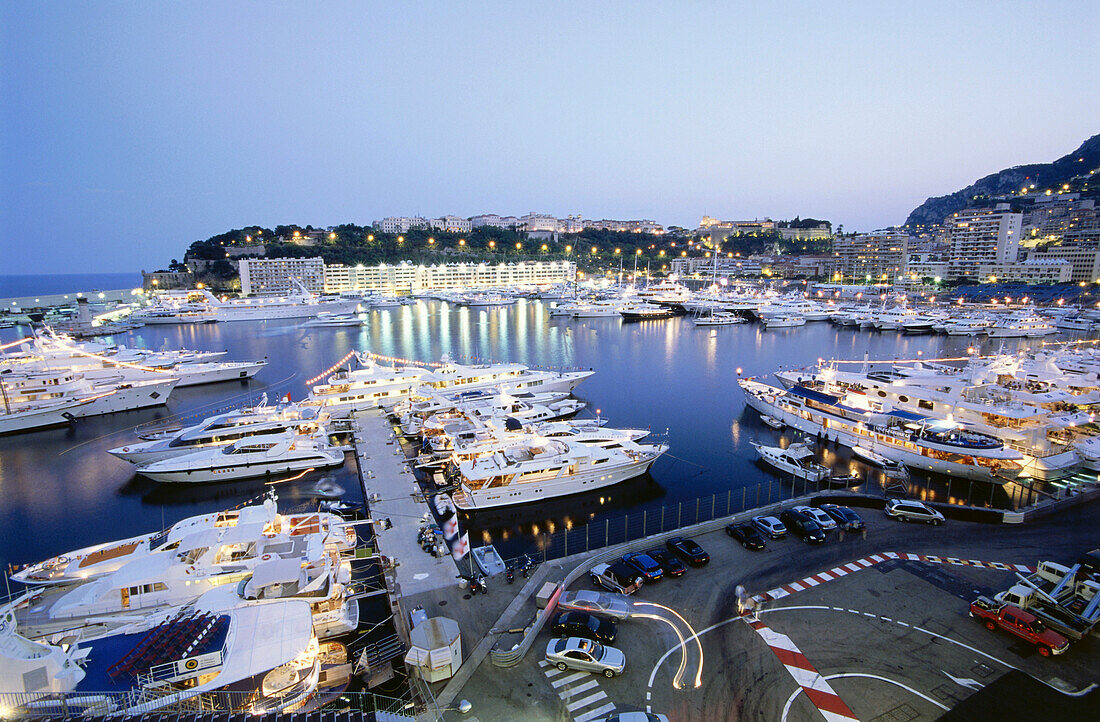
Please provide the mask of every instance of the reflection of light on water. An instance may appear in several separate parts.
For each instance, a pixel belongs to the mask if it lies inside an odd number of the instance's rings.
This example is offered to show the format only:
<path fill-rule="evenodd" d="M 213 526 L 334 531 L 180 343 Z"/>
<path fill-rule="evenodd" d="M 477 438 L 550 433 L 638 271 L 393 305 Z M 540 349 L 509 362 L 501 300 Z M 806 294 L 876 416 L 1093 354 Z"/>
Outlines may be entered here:
<path fill-rule="evenodd" d="M 741 429 L 739 419 L 735 418 L 730 426 L 730 437 L 735 447 L 740 444 Z"/>
<path fill-rule="evenodd" d="M 491 536 L 488 531 L 482 530 L 482 540 L 483 544 L 491 544 L 492 540 Z"/>

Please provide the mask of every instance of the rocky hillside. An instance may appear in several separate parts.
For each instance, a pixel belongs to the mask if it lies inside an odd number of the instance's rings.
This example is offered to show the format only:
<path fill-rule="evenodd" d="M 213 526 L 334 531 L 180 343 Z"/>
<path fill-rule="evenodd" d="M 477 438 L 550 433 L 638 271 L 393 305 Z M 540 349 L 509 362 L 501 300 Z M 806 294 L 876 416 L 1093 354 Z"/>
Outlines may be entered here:
<path fill-rule="evenodd" d="M 1022 165 L 1000 171 L 984 177 L 969 186 L 948 195 L 929 198 L 909 214 L 905 224 L 909 226 L 927 225 L 942 222 L 945 217 L 967 206 L 975 196 L 998 196 L 1035 184 L 1036 189 L 1054 188 L 1070 182 L 1076 177 L 1100 166 L 1100 133 L 1088 139 L 1076 150 L 1050 163 Z"/>

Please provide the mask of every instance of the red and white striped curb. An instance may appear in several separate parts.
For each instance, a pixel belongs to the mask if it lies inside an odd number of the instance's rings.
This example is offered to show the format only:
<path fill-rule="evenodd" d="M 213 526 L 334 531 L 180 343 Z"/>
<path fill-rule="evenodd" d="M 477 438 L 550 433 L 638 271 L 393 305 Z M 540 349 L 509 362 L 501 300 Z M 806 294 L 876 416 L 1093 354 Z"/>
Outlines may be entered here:
<path fill-rule="evenodd" d="M 886 552 L 873 555 L 808 576 L 798 581 L 789 583 L 755 596 L 757 602 L 776 600 L 832 580 L 870 567 L 880 563 L 894 560 L 909 561 L 918 561 L 928 563 L 996 569 L 1004 571 L 1014 571 L 1024 573 L 1034 573 L 1037 567 L 1019 564 L 1013 564 L 909 553 Z"/>
<path fill-rule="evenodd" d="M 760 621 L 751 621 L 745 620 L 764 640 L 806 695 L 828 722 L 858 722 L 858 718 L 813 666 L 788 636 L 773 630 Z"/>

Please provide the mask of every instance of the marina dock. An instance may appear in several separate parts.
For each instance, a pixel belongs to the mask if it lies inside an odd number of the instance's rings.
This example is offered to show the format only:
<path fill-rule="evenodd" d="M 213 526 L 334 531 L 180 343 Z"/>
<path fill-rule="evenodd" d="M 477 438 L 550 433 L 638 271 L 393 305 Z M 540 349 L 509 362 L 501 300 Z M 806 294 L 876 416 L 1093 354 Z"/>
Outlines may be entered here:
<path fill-rule="evenodd" d="M 396 595 L 407 597 L 446 587 L 457 586 L 458 569 L 448 553 L 438 558 L 424 551 L 418 541 L 418 535 L 424 516 L 429 510 L 401 445 L 401 441 L 382 410 L 375 409 L 354 413 L 353 420 L 356 460 L 360 467 L 365 501 L 375 522 L 376 536 L 380 553 L 393 561 L 397 586 Z"/>

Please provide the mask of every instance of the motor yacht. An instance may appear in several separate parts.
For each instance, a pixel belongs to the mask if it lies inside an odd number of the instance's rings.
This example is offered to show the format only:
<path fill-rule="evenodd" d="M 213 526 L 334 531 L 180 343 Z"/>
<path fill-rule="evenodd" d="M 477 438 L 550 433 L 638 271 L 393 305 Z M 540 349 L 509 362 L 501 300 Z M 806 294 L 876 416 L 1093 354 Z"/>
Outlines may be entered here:
<path fill-rule="evenodd" d="M 143 434 L 142 440 L 108 450 L 113 456 L 139 466 L 188 454 L 201 449 L 226 446 L 243 438 L 280 435 L 290 431 L 300 434 L 326 438 L 328 415 L 315 407 L 304 407 L 294 404 L 271 406 L 262 405 L 208 417 L 200 423 L 186 428 Z"/>
<path fill-rule="evenodd" d="M 457 508 L 469 511 L 533 502 L 600 489 L 643 474 L 669 448 L 665 443 L 639 444 L 625 440 L 619 448 L 606 448 L 566 440 L 534 437 L 526 442 L 502 448 L 489 455 L 462 462 L 457 467 L 457 490 L 452 497 Z"/>
<path fill-rule="evenodd" d="M 303 327 L 314 328 L 345 327 L 351 327 L 367 325 L 368 321 L 365 315 L 352 313 L 339 313 L 321 312 L 314 318 L 308 320 L 302 324 Z"/>
<path fill-rule="evenodd" d="M 675 312 L 671 307 L 656 305 L 652 303 L 642 302 L 624 306 L 618 311 L 623 320 L 650 320 L 668 318 L 674 316 Z"/>
<path fill-rule="evenodd" d="M 1057 333 L 1057 329 L 1049 320 L 1030 311 L 1021 311 L 1005 315 L 1000 318 L 986 330 L 989 338 L 1037 338 Z"/>
<path fill-rule="evenodd" d="M 764 317 L 763 322 L 766 329 L 789 328 L 802 326 L 806 325 L 807 320 L 805 317 L 796 315 L 776 315 L 774 316 L 768 316 Z"/>
<path fill-rule="evenodd" d="M 812 449 L 805 443 L 798 443 L 792 444 L 786 448 L 768 446 L 754 442 L 750 442 L 763 461 L 785 473 L 797 478 L 816 483 L 827 479 L 830 474 L 829 469 L 815 462 L 815 455 Z"/>
<path fill-rule="evenodd" d="M 344 464 L 344 451 L 312 437 L 284 433 L 279 435 L 246 437 L 228 445 L 199 449 L 183 455 L 151 463 L 139 468 L 139 473 L 155 481 L 167 483 L 202 483 L 244 479 L 335 467 Z"/>

